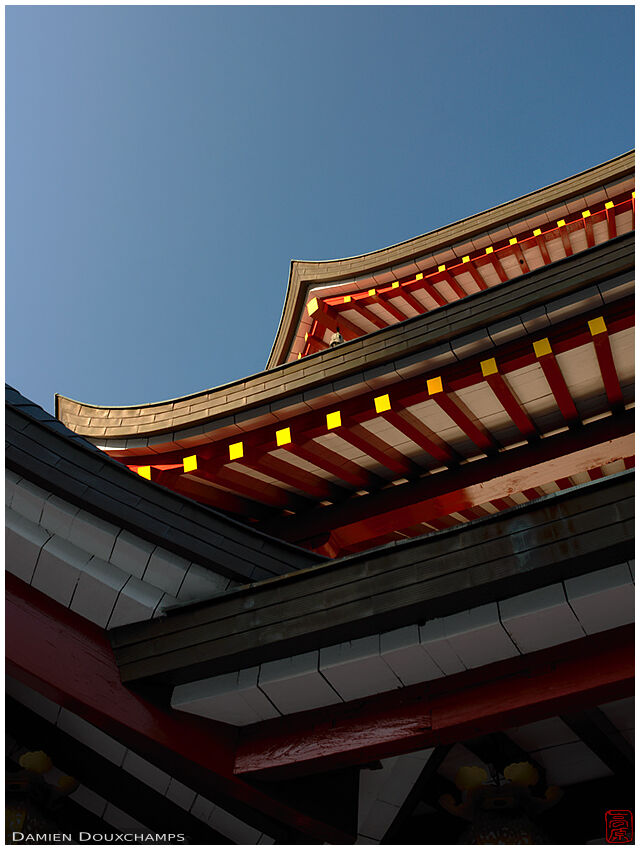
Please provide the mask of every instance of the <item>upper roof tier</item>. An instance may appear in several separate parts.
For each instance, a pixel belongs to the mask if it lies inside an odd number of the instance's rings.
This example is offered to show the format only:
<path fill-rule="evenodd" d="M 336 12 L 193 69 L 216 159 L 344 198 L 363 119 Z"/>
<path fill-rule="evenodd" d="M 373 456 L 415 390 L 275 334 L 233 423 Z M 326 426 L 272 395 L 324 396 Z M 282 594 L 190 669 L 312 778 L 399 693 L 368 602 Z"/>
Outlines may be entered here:
<path fill-rule="evenodd" d="M 56 395 L 56 415 L 77 433 L 99 442 L 123 439 L 127 444 L 150 435 L 186 429 L 207 420 L 222 418 L 237 410 L 269 404 L 310 385 L 305 356 L 325 350 L 336 327 L 347 341 L 373 333 L 384 334 L 388 326 L 405 321 L 419 321 L 420 314 L 446 315 L 459 301 L 633 230 L 633 187 L 634 151 L 567 179 L 451 225 L 391 247 L 357 257 L 330 261 L 292 261 L 282 318 L 265 372 L 215 388 L 164 402 L 123 407 L 86 404 Z M 343 369 L 346 375 L 353 365 L 345 354 Z"/>
<path fill-rule="evenodd" d="M 396 245 L 355 257 L 326 261 L 292 261 L 288 286 L 280 324 L 266 368 L 271 368 L 326 348 L 336 328 L 349 340 L 439 307 L 549 263 L 609 238 L 606 226 L 596 227 L 607 220 L 605 205 L 614 201 L 616 220 L 623 210 L 617 206 L 629 200 L 633 185 L 634 153 L 630 152 L 595 167 L 504 204 Z M 625 232 L 626 223 L 618 222 L 617 233 Z"/>

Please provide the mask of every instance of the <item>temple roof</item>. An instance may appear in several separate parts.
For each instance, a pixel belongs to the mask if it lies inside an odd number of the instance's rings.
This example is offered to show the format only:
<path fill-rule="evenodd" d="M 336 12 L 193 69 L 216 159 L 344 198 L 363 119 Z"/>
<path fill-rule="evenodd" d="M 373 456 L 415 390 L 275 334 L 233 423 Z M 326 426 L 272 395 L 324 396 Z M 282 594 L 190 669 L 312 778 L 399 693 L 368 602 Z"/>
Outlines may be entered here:
<path fill-rule="evenodd" d="M 432 267 L 448 267 L 466 257 L 465 269 L 475 269 L 475 254 L 506 242 L 506 254 L 520 249 L 508 243 L 526 232 L 532 241 L 537 227 L 557 229 L 557 220 L 566 220 L 568 229 L 577 231 L 570 238 L 573 253 L 607 239 L 606 228 L 594 243 L 577 230 L 583 223 L 582 214 L 592 206 L 601 207 L 600 218 L 605 217 L 604 205 L 632 193 L 634 160 L 633 151 L 567 179 L 414 239 L 357 257 L 327 261 L 293 261 L 281 320 L 266 371 L 211 389 L 173 399 L 147 404 L 121 406 L 88 404 L 56 394 L 56 415 L 76 432 L 90 438 L 131 438 L 191 426 L 233 410 L 273 401 L 304 385 L 313 386 L 312 365 L 297 360 L 303 349 L 308 298 L 347 292 L 368 292 L 370 288 L 424 275 Z M 425 295 L 420 313 L 410 308 L 401 323 L 433 313 L 439 317 L 455 309 L 459 301 L 483 292 L 476 287 L 456 287 L 441 286 L 446 296 L 436 296 L 438 304 Z M 507 268 L 503 275 L 509 282 L 547 263 L 539 254 L 524 268 L 515 261 L 515 269 Z M 376 326 L 365 321 L 358 335 L 372 336 L 399 320 L 382 311 L 387 318 Z M 340 347 L 344 375 L 350 372 L 351 358 Z M 616 234 L 631 230 L 631 215 L 626 216 Z M 325 341 L 318 342 L 331 362 L 335 361 Z M 491 269 L 483 274 L 491 281 L 490 288 L 501 283 L 500 278 L 490 279 Z M 546 256 L 552 264 L 558 257 Z M 351 345 L 349 355 L 359 348 Z M 386 299 L 398 316 L 391 299 Z M 571 218 L 577 219 L 572 229 Z"/>

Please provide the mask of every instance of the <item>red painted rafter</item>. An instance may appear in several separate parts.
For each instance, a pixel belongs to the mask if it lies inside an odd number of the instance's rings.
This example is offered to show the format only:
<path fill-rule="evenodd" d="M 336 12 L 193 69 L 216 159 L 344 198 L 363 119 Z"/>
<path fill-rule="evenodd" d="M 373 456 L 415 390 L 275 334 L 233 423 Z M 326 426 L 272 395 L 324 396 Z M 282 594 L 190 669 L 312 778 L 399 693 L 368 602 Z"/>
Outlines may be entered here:
<path fill-rule="evenodd" d="M 396 475 L 414 477 L 424 471 L 412 461 L 406 458 L 398 451 L 361 425 L 348 423 L 332 430 L 346 442 L 373 459 Z"/>
<path fill-rule="evenodd" d="M 462 264 L 458 269 L 460 273 L 469 273 L 480 290 L 484 290 L 488 289 L 488 285 L 480 273 L 480 272 L 476 266 L 474 261 L 469 260 L 468 262 Z"/>
<path fill-rule="evenodd" d="M 583 220 L 584 228 L 587 240 L 588 247 L 595 247 L 595 239 L 593 230 L 593 226 L 591 218 L 591 214 L 588 210 L 583 213 Z M 589 215 L 585 215 L 588 211 Z"/>
<path fill-rule="evenodd" d="M 380 416 L 435 459 L 445 464 L 459 460 L 457 453 L 426 426 L 416 417 L 408 411 L 397 412 L 391 409 L 380 413 Z"/>
<path fill-rule="evenodd" d="M 319 500 L 328 500 L 334 502 L 340 501 L 349 496 L 350 492 L 298 466 L 266 453 L 255 459 L 251 455 L 243 459 L 243 464 L 290 486 L 294 487 L 312 497 Z"/>
<path fill-rule="evenodd" d="M 563 245 L 566 257 L 573 256 L 573 249 L 571 244 L 567 227 L 564 223 L 563 225 L 559 225 L 559 231 L 560 235 Z"/>
<path fill-rule="evenodd" d="M 615 238 L 617 236 L 616 213 L 614 205 L 611 202 L 611 206 L 605 205 L 606 210 L 606 214 L 608 233 L 608 238 L 611 239 Z"/>
<path fill-rule="evenodd" d="M 530 269 L 528 264 L 525 258 L 521 246 L 516 243 L 511 246 L 512 253 L 516 258 L 523 274 L 529 273 Z"/>
<path fill-rule="evenodd" d="M 220 510 L 227 512 L 257 519 L 262 519 L 271 515 L 273 511 L 260 501 L 256 500 L 255 496 L 247 498 L 217 487 L 206 484 L 189 475 L 183 475 L 182 468 L 163 470 L 157 470 L 152 466 L 150 470 L 151 480 L 161 485 L 177 491 L 188 497 Z"/>
<path fill-rule="evenodd" d="M 501 283 L 507 282 L 509 279 L 500 261 L 500 256 L 494 251 L 492 251 L 486 255 L 487 260 L 484 264 L 490 263 L 497 275 Z"/>
<path fill-rule="evenodd" d="M 602 466 L 633 454 L 633 416 L 626 413 L 617 418 L 607 418 L 588 425 L 575 434 L 569 431 L 484 459 L 462 465 L 456 469 L 426 476 L 415 482 L 392 487 L 348 502 L 338 507 L 326 507 L 321 513 L 282 519 L 275 518 L 268 523 L 268 532 L 293 542 L 300 542 L 329 530 L 337 543 L 347 546 L 422 522 L 426 522 L 520 492 L 526 495 L 551 481 L 577 474 L 587 469 Z"/>
<path fill-rule="evenodd" d="M 509 416 L 525 438 L 530 438 L 537 435 L 538 431 L 522 405 L 499 372 L 495 358 L 481 362 L 481 369 L 487 383 Z"/>
<path fill-rule="evenodd" d="M 579 420 L 579 415 L 574 402 L 551 347 L 547 337 L 534 343 L 534 351 L 560 410 L 567 424 L 571 424 Z"/>
<path fill-rule="evenodd" d="M 403 299 L 407 305 L 413 308 L 419 314 L 427 313 L 427 308 L 410 292 L 407 286 L 401 286 L 392 291 Z M 426 290 L 440 307 L 447 303 L 443 296 L 432 286 Z"/>
<path fill-rule="evenodd" d="M 310 711 L 298 716 L 267 721 L 242 730 L 235 760 L 235 774 L 264 779 L 278 779 L 338 769 L 442 744 L 450 744 L 565 713 L 569 711 L 623 698 L 632 695 L 634 674 L 633 625 L 623 627 L 423 684 L 411 686 L 356 702 Z"/>
<path fill-rule="evenodd" d="M 427 385 L 430 398 L 434 400 L 438 405 L 455 423 L 475 445 L 484 452 L 494 450 L 497 446 L 494 440 L 480 423 L 472 421 L 463 404 L 452 391 L 444 391 L 442 381 L 439 377 L 428 381 Z"/>
<path fill-rule="evenodd" d="M 589 322 L 589 326 L 605 390 L 609 403 L 613 409 L 623 406 L 624 401 L 621 387 L 619 381 L 611 347 L 608 331 L 603 317 L 599 317 Z"/>
<path fill-rule="evenodd" d="M 613 202 L 599 203 L 590 211 L 572 213 L 554 227 L 536 228 L 530 236 L 525 232 L 517 235 L 518 243 L 505 241 L 492 246 L 489 253 L 473 252 L 465 263 L 458 262 L 445 270 L 441 267 L 416 276 L 417 278 L 392 284 L 392 289 L 385 287 L 377 288 L 375 297 L 383 302 L 390 297 L 403 297 L 419 313 L 427 312 L 428 308 L 411 299 L 411 292 L 420 287 L 429 293 L 440 307 L 448 303 L 433 285 L 443 279 L 451 286 L 458 298 L 466 298 L 467 294 L 456 279 L 456 275 L 467 272 L 471 274 L 480 289 L 486 289 L 487 285 L 478 269 L 490 261 L 502 283 L 509 279 L 500 261 L 500 256 L 503 252 L 515 255 L 522 273 L 531 271 L 521 248 L 535 241 L 545 264 L 552 263 L 546 244 L 548 239 L 561 238 L 566 257 L 573 254 L 569 233 L 579 229 L 584 229 L 589 247 L 595 245 L 593 222 L 608 220 L 608 238 L 614 238 L 617 232 L 615 215 L 631 208 L 633 216 L 635 211 L 635 198 L 626 195 L 618 196 Z M 323 299 L 331 308 L 339 304 L 338 295 Z M 397 321 L 403 321 L 405 317 L 397 309 L 393 316 Z M 375 302 L 364 299 L 363 307 Z M 354 301 L 363 295 L 353 294 Z"/>
<path fill-rule="evenodd" d="M 383 294 L 379 292 L 372 296 L 373 302 L 378 304 L 398 322 L 405 321 L 408 317 L 390 301 L 390 297 L 395 297 L 396 290 L 392 290 L 391 292 L 387 291 Z"/>
<path fill-rule="evenodd" d="M 309 315 L 323 327 L 330 330 L 335 333 L 338 329 L 345 340 L 350 340 L 358 338 L 365 333 L 361 328 L 351 322 L 324 301 L 319 299 L 312 299 L 307 306 Z"/>
<path fill-rule="evenodd" d="M 299 457 L 358 489 L 378 489 L 385 483 L 383 479 L 351 461 L 347 460 L 337 453 L 311 439 L 300 445 L 292 443 L 282 447 L 294 456 Z"/>
<path fill-rule="evenodd" d="M 275 821 L 327 843 L 346 844 L 353 840 L 348 835 L 294 809 L 248 784 L 234 774 L 236 730 L 222 724 L 166 708 L 157 701 L 149 701 L 124 686 L 108 640 L 103 630 L 8 573 L 6 579 L 6 627 L 7 673 L 57 703 L 65 707 L 145 757 L 180 781 L 197 790 L 240 818 L 263 829 Z"/>
<path fill-rule="evenodd" d="M 534 231 L 535 240 L 541 254 L 544 264 L 551 264 L 551 259 L 547 248 L 545 235 L 539 227 L 540 232 Z"/>
<path fill-rule="evenodd" d="M 379 329 L 387 328 L 389 323 L 369 309 L 365 303 L 363 298 L 352 298 L 348 296 L 349 300 L 344 300 L 342 304 L 334 307 L 339 317 L 339 322 L 342 322 L 343 313 L 348 310 L 352 310 Z M 364 330 L 362 333 L 366 333 Z"/>
<path fill-rule="evenodd" d="M 468 294 L 450 271 L 445 269 L 431 276 L 433 282 L 443 281 L 448 284 L 459 299 L 466 298 Z"/>
<path fill-rule="evenodd" d="M 286 424 L 290 426 L 294 444 L 302 442 L 307 448 L 320 450 L 320 446 L 311 439 L 326 433 L 325 414 L 337 405 L 348 420 L 360 423 L 376 417 L 372 392 L 366 392 L 353 398 L 341 401 L 337 399 L 325 408 L 291 417 Z M 188 450 L 179 449 L 159 454 L 151 452 L 140 455 L 113 454 L 127 464 L 180 463 L 186 454 L 197 454 L 206 458 L 217 457 L 228 463 L 227 443 L 235 438 L 204 443 Z M 562 353 L 593 341 L 587 324 L 588 313 L 549 328 L 548 338 L 555 352 Z M 510 372 L 535 363 L 537 359 L 528 337 L 507 343 L 495 349 L 495 358 L 500 364 L 500 373 L 508 378 Z M 398 411 L 425 400 L 428 396 L 425 390 L 425 375 L 404 380 L 385 389 L 381 388 L 378 393 L 390 392 L 394 409 Z M 447 387 L 455 391 L 462 390 L 483 380 L 478 361 L 470 359 L 443 368 L 442 378 Z M 609 335 L 632 327 L 634 320 L 632 299 L 623 299 L 600 310 L 606 322 Z M 245 448 L 257 455 L 276 449 L 274 426 L 264 426 L 240 435 L 245 443 Z M 330 451 L 328 458 L 329 465 L 345 461 L 338 455 Z M 322 463 L 315 463 L 321 468 L 325 468 Z"/>

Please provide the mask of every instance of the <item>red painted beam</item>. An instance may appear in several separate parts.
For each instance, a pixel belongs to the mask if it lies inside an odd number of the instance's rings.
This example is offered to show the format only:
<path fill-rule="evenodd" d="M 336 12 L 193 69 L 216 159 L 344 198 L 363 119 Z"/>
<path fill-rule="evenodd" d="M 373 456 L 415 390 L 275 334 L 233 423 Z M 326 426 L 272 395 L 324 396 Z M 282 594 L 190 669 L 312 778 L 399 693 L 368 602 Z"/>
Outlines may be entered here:
<path fill-rule="evenodd" d="M 358 338 L 364 334 L 363 330 L 351 322 L 331 307 L 322 299 L 314 298 L 307 306 L 308 314 L 323 327 L 334 332 L 339 331 L 345 340 L 350 340 Z"/>
<path fill-rule="evenodd" d="M 303 459 L 332 475 L 358 489 L 377 489 L 385 483 L 383 479 L 343 457 L 336 452 L 314 441 L 310 440 L 301 445 L 292 443 L 282 447 L 290 453 Z"/>
<path fill-rule="evenodd" d="M 589 324 L 598 363 L 608 401 L 613 409 L 622 407 L 624 403 L 623 396 L 617 373 L 608 332 L 603 317 L 591 321 Z"/>
<path fill-rule="evenodd" d="M 566 257 L 573 256 L 573 250 L 571 244 L 568 230 L 566 225 L 559 225 L 559 231 L 560 235 L 563 245 Z"/>
<path fill-rule="evenodd" d="M 551 259 L 547 248 L 545 234 L 541 232 L 539 234 L 535 234 L 535 240 L 537 245 L 539 249 L 544 263 L 547 264 L 551 263 Z"/>
<path fill-rule="evenodd" d="M 152 468 L 152 479 L 158 483 L 197 501 L 223 511 L 245 517 L 263 519 L 272 515 L 273 510 L 253 498 L 248 499 L 198 480 L 188 475 L 184 475 L 181 470 L 170 470 L 158 473 Z"/>
<path fill-rule="evenodd" d="M 255 478 L 248 474 L 225 466 L 220 466 L 214 471 L 209 471 L 204 467 L 200 467 L 191 474 L 226 488 L 248 498 L 259 501 L 273 507 L 297 511 L 310 508 L 313 502 L 276 485 Z"/>
<path fill-rule="evenodd" d="M 390 298 L 395 297 L 399 292 L 395 289 L 392 290 L 378 291 L 375 295 L 371 296 L 373 301 L 378 304 L 398 322 L 404 321 L 409 317 L 391 302 Z"/>
<path fill-rule="evenodd" d="M 460 273 L 465 272 L 471 275 L 479 290 L 484 290 L 488 289 L 488 285 L 476 267 L 474 261 L 469 261 L 463 265 Z"/>
<path fill-rule="evenodd" d="M 529 273 L 530 269 L 528 264 L 524 256 L 521 246 L 519 244 L 515 244 L 511 246 L 512 252 L 518 261 L 521 270 L 523 274 Z"/>
<path fill-rule="evenodd" d="M 537 429 L 531 420 L 523 406 L 506 382 L 503 376 L 499 373 L 495 358 L 481 362 L 482 373 L 487 383 L 504 409 L 525 438 L 529 438 L 538 434 Z"/>
<path fill-rule="evenodd" d="M 398 476 L 415 477 L 424 471 L 419 466 L 371 432 L 362 425 L 345 422 L 345 424 L 332 430 L 339 437 Z"/>
<path fill-rule="evenodd" d="M 473 422 L 461 401 L 456 397 L 455 393 L 444 391 L 441 380 L 439 384 L 434 390 L 429 389 L 429 395 L 449 417 L 481 451 L 489 451 L 497 448 L 496 443 L 483 426 L 478 422 Z M 427 385 L 429 388 L 433 381 L 429 381 Z M 436 382 L 438 378 L 432 380 Z"/>
<path fill-rule="evenodd" d="M 388 422 L 405 436 L 421 448 L 435 459 L 445 464 L 459 460 L 459 456 L 440 438 L 409 411 L 404 410 L 399 412 L 388 410 L 379 415 Z"/>
<path fill-rule="evenodd" d="M 466 298 L 468 294 L 450 271 L 445 269 L 435 275 L 431 276 L 433 283 L 440 279 L 448 284 L 459 299 Z M 461 266 L 456 266 L 456 271 L 462 271 Z"/>
<path fill-rule="evenodd" d="M 389 323 L 369 309 L 362 297 L 353 297 L 332 309 L 335 309 L 339 317 L 339 322 L 342 322 L 342 317 L 345 310 L 352 310 L 379 329 L 388 327 Z M 365 334 L 371 332 L 361 329 L 361 334 Z"/>
<path fill-rule="evenodd" d="M 8 674 L 73 712 L 145 757 L 177 779 L 200 792 L 249 823 L 256 822 L 255 812 L 261 813 L 259 820 L 272 819 L 323 841 L 340 844 L 352 841 L 349 836 L 291 808 L 233 776 L 237 731 L 223 724 L 182 713 L 148 700 L 124 687 L 108 641 L 104 631 L 8 573 L 6 579 L 6 669 Z"/>
<path fill-rule="evenodd" d="M 392 291 L 404 300 L 406 304 L 413 308 L 419 315 L 427 312 L 427 308 L 411 293 L 405 285 L 400 285 L 402 286 Z M 447 303 L 441 294 L 432 286 L 431 289 L 427 290 L 431 296 L 439 306 L 441 306 Z M 432 288 L 435 292 L 435 294 L 431 292 Z"/>
<path fill-rule="evenodd" d="M 578 421 L 579 415 L 574 402 L 552 350 L 548 339 L 543 339 L 534 343 L 534 351 L 560 410 L 568 425 Z"/>
<path fill-rule="evenodd" d="M 316 499 L 335 502 L 342 501 L 350 495 L 350 491 L 335 485 L 321 477 L 293 464 L 266 453 L 258 459 L 248 458 L 243 459 L 244 464 L 283 483 L 296 488 Z"/>
<path fill-rule="evenodd" d="M 262 779 L 280 779 L 347 767 L 438 745 L 451 744 L 633 695 L 634 670 L 633 625 L 620 628 L 424 684 L 412 686 L 370 698 L 259 724 L 241 731 L 234 767 L 234 773 Z"/>
<path fill-rule="evenodd" d="M 615 238 L 617 236 L 616 213 L 614 205 L 609 206 L 605 205 L 607 225 L 608 231 L 608 238 L 611 239 Z"/>
<path fill-rule="evenodd" d="M 487 260 L 493 267 L 500 281 L 500 282 L 504 283 L 509 279 L 500 261 L 499 254 L 493 251 L 487 255 Z"/>
<path fill-rule="evenodd" d="M 586 234 L 587 242 L 588 247 L 595 247 L 595 241 L 593 229 L 593 225 L 591 219 L 591 215 L 585 215 L 583 212 L 583 221 L 584 229 Z"/>

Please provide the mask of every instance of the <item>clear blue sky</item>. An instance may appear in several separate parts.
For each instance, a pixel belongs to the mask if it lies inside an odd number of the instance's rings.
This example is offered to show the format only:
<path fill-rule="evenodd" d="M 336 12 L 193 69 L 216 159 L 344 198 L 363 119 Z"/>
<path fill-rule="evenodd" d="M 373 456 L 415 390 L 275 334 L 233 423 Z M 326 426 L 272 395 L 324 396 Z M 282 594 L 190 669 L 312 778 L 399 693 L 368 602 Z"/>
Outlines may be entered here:
<path fill-rule="evenodd" d="M 279 320 L 291 259 L 327 259 L 366 252 L 418 235 L 598 164 L 633 147 L 633 8 L 624 6 L 224 7 L 15 6 L 6 8 L 6 380 L 51 411 L 55 391 L 94 404 L 125 404 L 160 400 L 201 390 L 263 370 Z"/>

